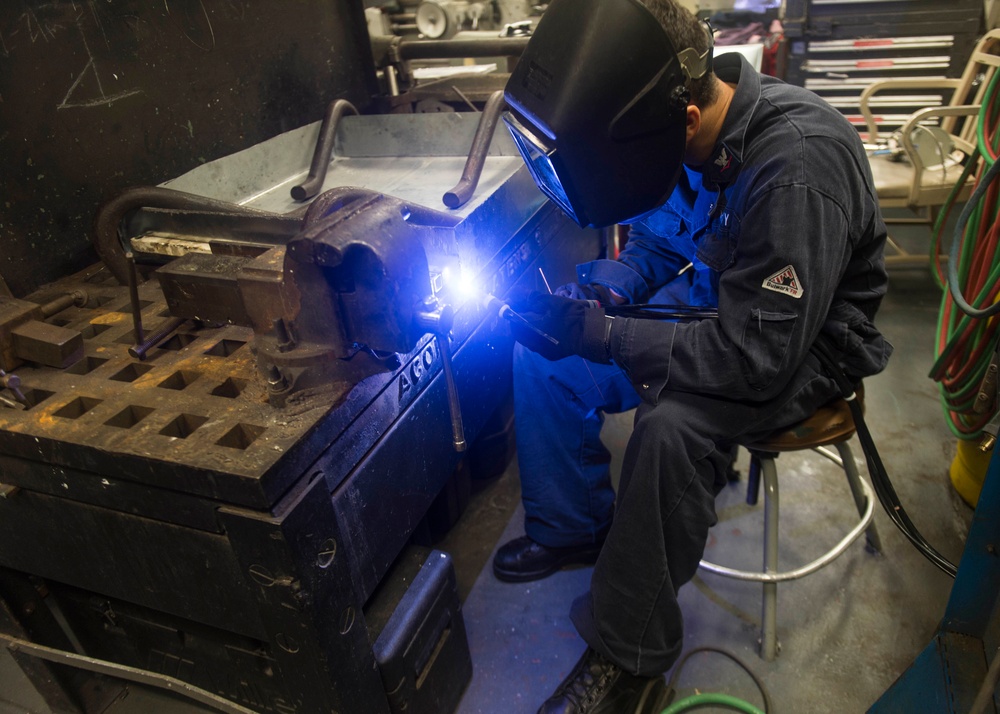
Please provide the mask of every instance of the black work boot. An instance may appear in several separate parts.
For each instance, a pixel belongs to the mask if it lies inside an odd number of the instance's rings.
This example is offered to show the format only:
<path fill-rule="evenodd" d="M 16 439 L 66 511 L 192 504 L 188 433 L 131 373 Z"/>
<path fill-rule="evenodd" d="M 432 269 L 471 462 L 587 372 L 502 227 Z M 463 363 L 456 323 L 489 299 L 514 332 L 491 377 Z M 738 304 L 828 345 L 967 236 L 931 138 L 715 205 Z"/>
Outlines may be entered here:
<path fill-rule="evenodd" d="M 658 714 L 662 711 L 665 688 L 663 677 L 642 677 L 629 674 L 589 647 L 574 668 L 539 710 L 537 714 Z"/>
<path fill-rule="evenodd" d="M 495 576 L 501 580 L 509 582 L 524 582 L 544 578 L 567 566 L 576 565 L 590 565 L 595 563 L 600 552 L 603 542 L 567 547 L 548 547 L 533 541 L 529 536 L 521 536 L 501 546 L 494 557 L 493 566 Z"/>

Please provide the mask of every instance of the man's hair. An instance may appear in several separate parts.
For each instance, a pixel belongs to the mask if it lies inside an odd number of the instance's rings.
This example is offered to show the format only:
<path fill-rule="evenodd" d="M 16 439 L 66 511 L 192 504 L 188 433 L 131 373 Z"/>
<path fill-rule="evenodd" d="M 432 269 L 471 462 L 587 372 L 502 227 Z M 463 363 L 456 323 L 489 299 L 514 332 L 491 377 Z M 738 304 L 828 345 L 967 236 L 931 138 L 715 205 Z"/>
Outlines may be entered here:
<path fill-rule="evenodd" d="M 697 19 L 693 14 L 673 0 L 637 0 L 647 8 L 662 26 L 677 52 L 691 47 L 700 55 L 709 49 L 710 43 L 707 26 Z M 688 80 L 687 85 L 691 94 L 691 102 L 702 109 L 714 103 L 719 94 L 716 75 L 710 71 L 698 79 Z"/>

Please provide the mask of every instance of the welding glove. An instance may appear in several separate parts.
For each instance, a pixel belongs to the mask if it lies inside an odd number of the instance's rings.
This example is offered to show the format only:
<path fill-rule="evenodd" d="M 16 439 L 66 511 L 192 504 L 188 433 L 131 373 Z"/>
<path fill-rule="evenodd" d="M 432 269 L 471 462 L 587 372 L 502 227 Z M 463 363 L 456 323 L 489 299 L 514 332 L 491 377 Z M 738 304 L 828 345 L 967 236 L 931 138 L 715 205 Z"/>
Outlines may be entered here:
<path fill-rule="evenodd" d="M 556 289 L 554 293 L 556 295 L 570 298 L 578 300 L 595 300 L 603 306 L 616 304 L 613 300 L 609 289 L 603 285 L 592 284 L 569 283 Z"/>
<path fill-rule="evenodd" d="M 517 320 L 510 320 L 511 331 L 515 339 L 529 349 L 552 361 L 576 355 L 595 362 L 611 364 L 606 345 L 607 321 L 604 309 L 592 306 L 589 302 L 535 291 L 522 298 L 511 301 L 511 307 L 529 324 L 524 324 Z M 554 338 L 559 344 L 554 344 L 541 335 L 536 330 Z"/>

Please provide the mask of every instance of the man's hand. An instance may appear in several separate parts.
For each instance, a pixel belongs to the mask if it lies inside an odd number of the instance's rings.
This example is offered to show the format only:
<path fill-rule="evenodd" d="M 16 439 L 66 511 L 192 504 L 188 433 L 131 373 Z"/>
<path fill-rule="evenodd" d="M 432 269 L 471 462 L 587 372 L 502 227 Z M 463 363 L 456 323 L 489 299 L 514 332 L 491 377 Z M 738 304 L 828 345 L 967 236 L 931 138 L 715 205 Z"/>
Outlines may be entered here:
<path fill-rule="evenodd" d="M 515 320 L 510 323 L 512 333 L 516 340 L 528 348 L 546 358 L 553 361 L 576 355 L 601 363 L 610 363 L 605 350 L 605 313 L 603 309 L 590 306 L 586 301 L 573 299 L 554 294 L 549 295 L 533 291 L 523 299 L 512 301 L 511 308 L 535 328 L 557 340 L 559 344 L 554 344 Z"/>
<path fill-rule="evenodd" d="M 569 283 L 558 288 L 554 292 L 555 295 L 569 298 L 577 300 L 594 300 L 600 303 L 601 306 L 609 306 L 617 303 L 612 296 L 612 292 L 605 286 L 597 284 L 589 284 Z"/>
<path fill-rule="evenodd" d="M 601 284 L 593 283 L 584 284 L 576 283 L 569 283 L 556 289 L 553 294 L 580 300 L 596 300 L 603 307 L 619 305 L 628 302 L 627 298 L 617 292 L 613 289 Z"/>

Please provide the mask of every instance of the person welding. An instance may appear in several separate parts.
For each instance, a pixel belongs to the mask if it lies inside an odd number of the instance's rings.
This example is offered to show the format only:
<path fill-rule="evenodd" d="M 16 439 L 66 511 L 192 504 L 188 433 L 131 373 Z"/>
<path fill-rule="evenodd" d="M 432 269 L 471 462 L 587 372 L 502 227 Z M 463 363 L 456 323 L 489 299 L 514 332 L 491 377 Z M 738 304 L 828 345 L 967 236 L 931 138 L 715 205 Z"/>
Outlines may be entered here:
<path fill-rule="evenodd" d="M 549 293 L 536 292 L 514 305 L 531 327 L 512 322 L 516 431 L 526 533 L 497 550 L 493 572 L 504 581 L 541 579 L 568 565 L 595 563 L 589 591 L 571 605 L 571 619 L 588 648 L 539 712 L 660 712 L 664 674 L 679 656 L 683 640 L 677 589 L 693 577 L 716 517 L 714 499 L 726 482 L 733 448 L 805 419 L 839 393 L 810 349 L 821 335 L 832 347 L 837 364 L 855 383 L 884 369 L 892 349 L 873 323 L 888 283 L 882 255 L 886 236 L 865 152 L 856 131 L 843 116 L 810 92 L 760 74 L 737 53 L 713 58 L 711 30 L 672 0 L 552 0 L 506 85 L 506 123 L 537 185 L 580 226 L 631 225 L 628 243 L 617 258 L 578 265 L 578 282 Z M 610 455 L 599 438 L 605 415 L 635 408 L 634 428 L 626 448 L 617 497 L 610 482 Z M 717 309 L 717 319 L 652 320 L 621 317 L 622 305 L 667 303 Z"/>

